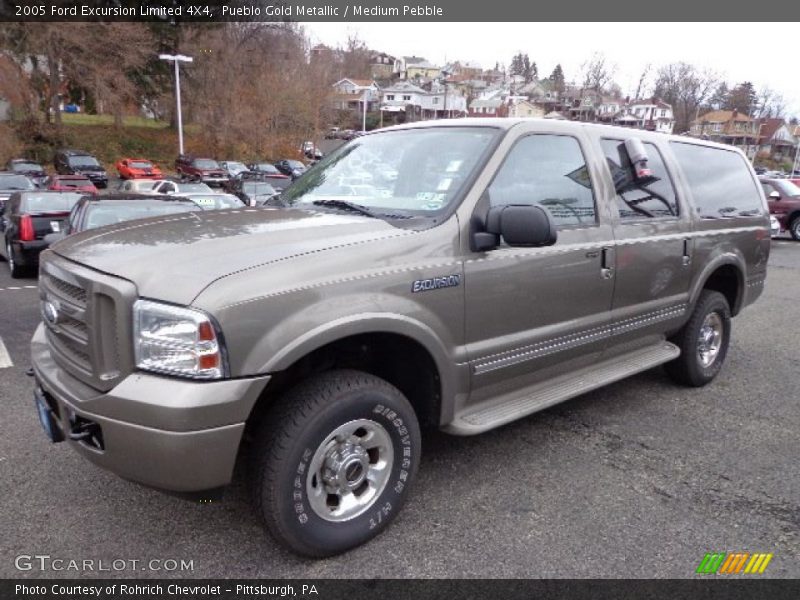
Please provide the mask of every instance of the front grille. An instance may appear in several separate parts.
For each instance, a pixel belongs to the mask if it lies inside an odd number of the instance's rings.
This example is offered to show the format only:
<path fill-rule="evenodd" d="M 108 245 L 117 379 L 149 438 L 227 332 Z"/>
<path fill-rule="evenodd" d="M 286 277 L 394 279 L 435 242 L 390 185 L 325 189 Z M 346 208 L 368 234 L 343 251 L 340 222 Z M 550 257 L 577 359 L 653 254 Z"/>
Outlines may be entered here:
<path fill-rule="evenodd" d="M 129 340 L 131 332 L 130 309 L 136 296 L 135 286 L 130 282 L 93 271 L 47 252 L 42 259 L 39 289 L 43 307 L 42 313 L 47 338 L 54 360 L 70 374 L 96 389 L 106 391 L 112 388 L 123 377 L 133 370 L 132 349 L 127 348 L 121 340 Z"/>
<path fill-rule="evenodd" d="M 68 298 L 74 301 L 82 307 L 85 307 L 86 303 L 86 291 L 78 286 L 69 283 L 51 275 L 45 273 L 44 278 L 50 286 Z"/>

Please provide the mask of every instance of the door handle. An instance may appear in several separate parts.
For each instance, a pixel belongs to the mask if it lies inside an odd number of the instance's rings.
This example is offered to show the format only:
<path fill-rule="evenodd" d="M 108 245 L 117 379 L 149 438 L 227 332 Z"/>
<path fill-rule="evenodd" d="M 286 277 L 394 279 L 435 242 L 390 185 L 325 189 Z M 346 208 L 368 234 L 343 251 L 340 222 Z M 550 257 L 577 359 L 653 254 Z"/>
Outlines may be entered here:
<path fill-rule="evenodd" d="M 691 264 L 690 247 L 690 239 L 686 237 L 683 241 L 683 251 L 682 262 L 683 266 L 688 266 Z"/>
<path fill-rule="evenodd" d="M 604 279 L 611 279 L 614 274 L 614 265 L 615 261 L 613 248 L 606 247 L 602 249 L 601 276 Z"/>

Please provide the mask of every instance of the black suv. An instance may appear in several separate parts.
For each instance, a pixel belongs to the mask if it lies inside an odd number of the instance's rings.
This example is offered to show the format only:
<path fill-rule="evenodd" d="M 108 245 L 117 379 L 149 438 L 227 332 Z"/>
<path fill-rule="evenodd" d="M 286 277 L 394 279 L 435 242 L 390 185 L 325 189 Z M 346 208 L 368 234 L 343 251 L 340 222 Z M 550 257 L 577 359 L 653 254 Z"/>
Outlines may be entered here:
<path fill-rule="evenodd" d="M 86 176 L 97 188 L 106 188 L 108 185 L 108 175 L 101 163 L 95 157 L 88 153 L 80 150 L 63 149 L 56 152 L 54 159 L 54 166 L 58 174 L 69 175 L 73 174 Z"/>

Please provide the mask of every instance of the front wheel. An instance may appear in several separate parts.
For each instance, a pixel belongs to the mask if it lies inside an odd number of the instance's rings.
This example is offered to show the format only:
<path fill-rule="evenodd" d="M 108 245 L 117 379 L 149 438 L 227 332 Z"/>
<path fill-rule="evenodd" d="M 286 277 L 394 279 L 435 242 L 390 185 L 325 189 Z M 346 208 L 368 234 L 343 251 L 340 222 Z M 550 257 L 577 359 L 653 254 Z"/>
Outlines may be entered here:
<path fill-rule="evenodd" d="M 671 340 L 680 347 L 681 356 L 665 365 L 668 373 L 674 380 L 685 385 L 696 387 L 704 386 L 715 378 L 722 366 L 726 357 L 730 339 L 731 327 L 731 315 L 729 305 L 724 295 L 716 291 L 704 290 L 699 297 L 692 315 L 686 324 Z"/>
<path fill-rule="evenodd" d="M 271 534 L 289 549 L 306 556 L 321 557 L 337 554 L 364 543 L 380 533 L 399 512 L 407 496 L 420 460 L 420 430 L 414 410 L 400 391 L 385 381 L 370 374 L 351 370 L 335 370 L 318 375 L 286 393 L 264 418 L 257 432 L 252 455 L 251 472 L 255 504 Z"/>

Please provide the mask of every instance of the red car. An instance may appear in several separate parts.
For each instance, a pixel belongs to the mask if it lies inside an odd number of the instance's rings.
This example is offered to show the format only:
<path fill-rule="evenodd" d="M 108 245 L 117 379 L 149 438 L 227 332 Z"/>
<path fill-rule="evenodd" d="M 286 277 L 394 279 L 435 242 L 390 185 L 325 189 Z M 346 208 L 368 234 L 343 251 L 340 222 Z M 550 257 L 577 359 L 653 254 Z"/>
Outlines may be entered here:
<path fill-rule="evenodd" d="M 93 194 L 97 194 L 98 190 L 87 177 L 79 175 L 52 175 L 46 181 L 46 189 L 54 191 L 71 192 L 81 192 Z"/>
<path fill-rule="evenodd" d="M 121 179 L 162 179 L 165 177 L 159 167 L 149 160 L 140 158 L 122 158 L 115 165 Z"/>

